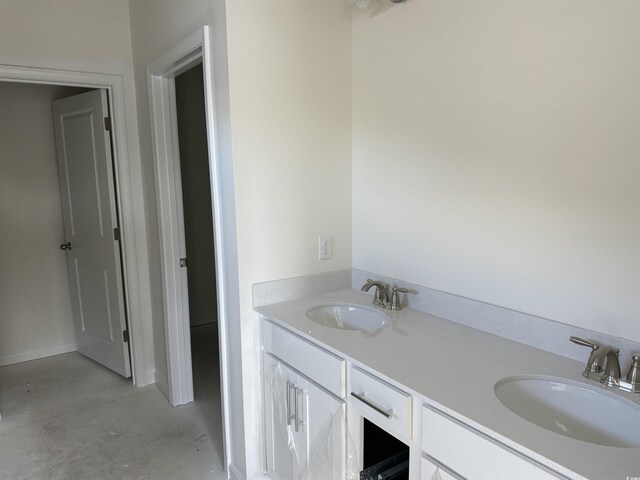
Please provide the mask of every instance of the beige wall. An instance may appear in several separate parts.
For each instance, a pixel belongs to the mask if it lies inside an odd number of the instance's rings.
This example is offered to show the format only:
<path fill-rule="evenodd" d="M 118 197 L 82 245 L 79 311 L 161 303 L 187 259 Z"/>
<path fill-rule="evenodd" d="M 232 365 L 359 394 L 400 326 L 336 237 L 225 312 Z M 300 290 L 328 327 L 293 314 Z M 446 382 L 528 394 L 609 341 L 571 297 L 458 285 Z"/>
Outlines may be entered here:
<path fill-rule="evenodd" d="M 245 373 L 258 372 L 260 364 L 259 327 L 258 317 L 252 309 L 251 285 L 258 282 L 351 267 L 351 19 L 344 14 L 344 3 L 340 0 L 254 1 L 231 0 L 227 4 L 227 19 L 233 150 L 236 178 L 237 217 L 241 316 L 243 334 L 242 353 Z M 244 378 L 245 414 L 249 439 L 261 435 L 259 378 L 248 373 Z M 318 237 L 320 233 L 333 234 L 333 260 L 318 261 Z M 247 450 L 258 451 L 254 445 L 247 444 Z"/>
<path fill-rule="evenodd" d="M 345 15 L 343 2 L 339 0 L 258 1 L 232 0 L 228 4 L 229 57 L 234 157 L 236 167 L 241 276 L 249 283 L 350 267 L 351 261 L 351 48 L 351 18 Z M 333 260 L 318 262 L 318 237 L 320 233 L 334 234 Z M 250 300 L 243 298 L 245 308 L 250 308 Z"/>
<path fill-rule="evenodd" d="M 376 17 L 354 23 L 353 202 L 354 266 L 482 301 L 635 340 L 640 340 L 640 216 L 637 209 L 640 204 L 640 2 L 555 2 L 435 2 L 414 0 Z"/>
<path fill-rule="evenodd" d="M 0 63 L 55 68 L 61 68 L 108 73 L 123 72 L 131 81 L 131 50 L 127 0 L 64 0 L 54 1 L 32 0 L 1 0 L 0 5 Z"/>
<path fill-rule="evenodd" d="M 58 174 L 52 110 L 52 101 L 72 95 L 82 90 L 73 88 L 0 82 L 0 365 L 44 356 L 74 349 L 75 340 L 66 257 L 58 246 L 65 241 Z"/>

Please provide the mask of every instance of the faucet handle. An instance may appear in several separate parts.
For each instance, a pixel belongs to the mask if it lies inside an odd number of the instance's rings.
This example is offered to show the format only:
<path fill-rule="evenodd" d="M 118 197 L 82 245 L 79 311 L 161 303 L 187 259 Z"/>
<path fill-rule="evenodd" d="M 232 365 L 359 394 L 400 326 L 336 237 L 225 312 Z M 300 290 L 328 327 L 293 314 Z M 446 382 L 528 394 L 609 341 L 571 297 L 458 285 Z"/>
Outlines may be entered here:
<path fill-rule="evenodd" d="M 397 311 L 401 310 L 402 307 L 399 300 L 399 293 L 407 293 L 410 291 L 406 288 L 403 288 L 393 287 L 392 291 L 391 304 L 391 308 L 390 306 L 391 311 Z"/>
<path fill-rule="evenodd" d="M 602 366 L 600 362 L 596 361 L 599 352 L 597 353 L 601 346 L 597 343 L 586 340 L 579 337 L 571 336 L 570 341 L 578 345 L 589 347 L 591 348 L 591 352 L 589 358 L 588 358 L 586 367 L 582 375 L 586 378 L 590 378 L 591 373 L 602 373 Z"/>
<path fill-rule="evenodd" d="M 635 353 L 632 357 L 632 364 L 628 372 L 627 376 L 627 380 L 631 385 L 634 391 L 640 391 L 640 353 Z"/>
<path fill-rule="evenodd" d="M 571 336 L 570 339 L 571 342 L 582 346 L 590 347 L 593 351 L 597 350 L 600 346 L 599 344 L 575 336 Z"/>

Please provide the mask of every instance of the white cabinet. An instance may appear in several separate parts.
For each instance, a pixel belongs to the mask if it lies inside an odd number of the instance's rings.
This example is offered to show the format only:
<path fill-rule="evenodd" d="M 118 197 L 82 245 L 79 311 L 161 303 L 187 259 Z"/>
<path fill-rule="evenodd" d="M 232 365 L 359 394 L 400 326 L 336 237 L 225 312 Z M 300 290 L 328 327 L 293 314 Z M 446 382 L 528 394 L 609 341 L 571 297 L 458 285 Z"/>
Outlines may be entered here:
<path fill-rule="evenodd" d="M 272 480 L 336 480 L 345 478 L 347 469 L 363 468 L 362 416 L 397 438 L 411 448 L 410 478 L 425 480 L 547 480 L 564 478 L 467 426 L 428 406 L 414 407 L 412 394 L 401 389 L 402 385 L 393 385 L 310 341 L 304 337 L 264 318 L 262 325 L 263 371 L 267 461 L 267 473 Z M 347 426 L 345 401 L 349 402 L 352 454 L 359 457 L 347 467 L 346 448 Z M 415 429 L 420 421 L 422 435 Z"/>
<path fill-rule="evenodd" d="M 262 340 L 264 351 L 272 354 L 336 396 L 344 399 L 345 391 L 345 382 L 346 371 L 345 360 L 285 329 L 265 319 L 262 323 Z"/>
<path fill-rule="evenodd" d="M 329 391 L 344 392 L 344 360 L 265 320 L 263 324 L 263 377 L 266 423 L 267 473 L 272 480 L 315 480 L 342 479 L 345 475 L 346 410 L 344 401 Z M 300 372 L 319 376 L 318 382 Z"/>
<path fill-rule="evenodd" d="M 345 462 L 345 437 L 346 429 L 345 404 L 300 375 L 300 387 L 302 391 L 302 422 L 300 429 L 303 448 L 303 469 L 301 478 L 313 480 L 340 479 L 344 478 Z"/>
<path fill-rule="evenodd" d="M 287 366 L 270 354 L 264 354 L 264 377 L 267 450 L 267 469 L 271 480 L 292 480 L 297 479 L 314 480 L 339 479 L 344 477 L 345 453 L 344 443 L 346 423 L 344 402 L 330 394 L 302 375 Z"/>
<path fill-rule="evenodd" d="M 351 405 L 363 416 L 378 425 L 386 431 L 406 443 L 410 442 L 412 437 L 412 398 L 410 394 L 357 367 L 352 367 L 350 371 L 351 388 L 352 392 Z"/>
<path fill-rule="evenodd" d="M 516 479 L 539 480 L 547 480 L 563 478 L 548 471 L 519 455 L 461 424 L 428 407 L 422 407 L 422 449 L 427 455 L 448 467 L 460 477 L 469 480 L 511 480 Z"/>
<path fill-rule="evenodd" d="M 299 471 L 296 453 L 296 448 L 300 448 L 299 439 L 294 436 L 294 431 L 290 427 L 292 419 L 291 410 L 291 384 L 298 380 L 296 375 L 270 355 L 264 355 L 264 388 L 267 458 L 268 472 L 272 480 L 289 480 L 297 477 L 294 472 Z"/>

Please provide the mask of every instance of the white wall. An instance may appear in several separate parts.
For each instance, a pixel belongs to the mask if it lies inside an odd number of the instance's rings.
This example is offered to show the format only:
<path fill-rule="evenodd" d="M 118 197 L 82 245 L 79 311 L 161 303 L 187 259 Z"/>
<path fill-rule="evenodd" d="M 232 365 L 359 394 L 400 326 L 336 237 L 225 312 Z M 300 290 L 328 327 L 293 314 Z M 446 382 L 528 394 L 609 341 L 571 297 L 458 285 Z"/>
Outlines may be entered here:
<path fill-rule="evenodd" d="M 436 2 L 413 0 L 371 19 L 354 22 L 353 175 L 353 266 L 448 292 L 637 341 L 640 337 L 640 216 L 637 209 L 640 204 L 640 2 Z"/>
<path fill-rule="evenodd" d="M 72 95 L 83 90 L 64 87 L 34 85 L 0 82 L 0 365 L 13 363 L 76 349 L 66 257 L 58 246 L 65 241 L 62 214 L 52 110 L 52 101 Z"/>

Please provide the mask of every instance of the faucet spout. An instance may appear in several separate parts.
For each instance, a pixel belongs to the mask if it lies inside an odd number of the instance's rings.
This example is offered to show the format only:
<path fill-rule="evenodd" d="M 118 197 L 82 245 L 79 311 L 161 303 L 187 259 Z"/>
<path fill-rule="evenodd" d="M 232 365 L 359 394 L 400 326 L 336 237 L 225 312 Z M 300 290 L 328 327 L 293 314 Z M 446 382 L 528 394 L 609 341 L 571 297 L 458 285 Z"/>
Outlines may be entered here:
<path fill-rule="evenodd" d="M 597 355 L 597 359 L 596 362 L 604 366 L 604 373 L 601 378 L 600 382 L 609 386 L 618 386 L 621 375 L 618 354 L 619 356 L 619 349 L 608 346 L 603 346 L 596 351 Z"/>
<path fill-rule="evenodd" d="M 380 281 L 376 281 L 368 279 L 366 283 L 362 286 L 361 291 L 368 292 L 371 288 L 375 286 L 377 288 L 374 299 L 374 304 L 386 307 L 389 301 L 388 286 Z"/>

